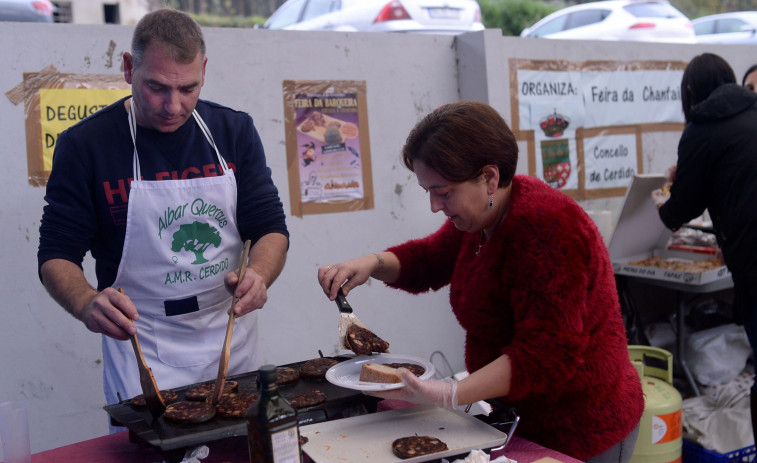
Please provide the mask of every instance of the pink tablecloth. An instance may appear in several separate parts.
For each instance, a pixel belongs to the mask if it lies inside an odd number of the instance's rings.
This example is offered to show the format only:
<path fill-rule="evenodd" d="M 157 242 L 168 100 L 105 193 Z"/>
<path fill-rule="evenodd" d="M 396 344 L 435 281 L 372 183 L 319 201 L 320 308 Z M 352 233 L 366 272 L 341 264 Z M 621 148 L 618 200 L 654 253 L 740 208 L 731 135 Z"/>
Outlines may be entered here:
<path fill-rule="evenodd" d="M 162 462 L 164 458 L 158 450 L 141 446 L 129 441 L 128 431 L 101 437 L 32 455 L 32 463 L 82 463 L 86 462 L 119 463 L 151 463 Z M 516 435 L 511 440 L 506 448 L 501 452 L 494 453 L 493 457 L 497 457 L 503 454 L 519 463 L 529 463 L 544 457 L 551 457 L 566 463 L 580 463 L 580 461 L 520 438 Z M 210 454 L 201 463 L 242 463 L 248 461 L 247 445 L 245 438 L 231 438 L 209 444 Z"/>
<path fill-rule="evenodd" d="M 76 463 L 91 462 L 114 463 L 155 463 L 164 461 L 165 456 L 158 449 L 139 442 L 131 442 L 128 431 L 125 431 L 54 449 L 32 455 L 32 463 Z M 504 450 L 493 452 L 492 459 L 504 455 L 520 463 L 530 463 L 544 457 L 551 457 L 565 463 L 581 463 L 580 461 L 563 454 L 518 437 L 517 430 Z M 210 453 L 208 457 L 202 460 L 202 463 L 242 463 L 248 461 L 247 443 L 245 437 L 233 437 L 209 443 Z M 393 406 L 379 407 L 379 410 L 397 408 Z"/>

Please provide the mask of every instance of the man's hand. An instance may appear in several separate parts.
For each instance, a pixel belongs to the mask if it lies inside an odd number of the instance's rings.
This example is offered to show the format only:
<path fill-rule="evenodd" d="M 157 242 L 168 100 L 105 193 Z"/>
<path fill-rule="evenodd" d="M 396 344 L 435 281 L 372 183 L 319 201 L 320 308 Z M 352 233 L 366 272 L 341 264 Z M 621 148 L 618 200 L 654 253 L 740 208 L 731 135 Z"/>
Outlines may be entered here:
<path fill-rule="evenodd" d="M 239 282 L 238 271 L 228 273 L 225 278 L 225 285 L 232 290 L 233 297 L 239 298 L 234 308 L 235 316 L 241 316 L 251 312 L 262 308 L 267 301 L 267 287 L 264 279 L 250 266 L 244 271 L 243 281 Z"/>
<path fill-rule="evenodd" d="M 93 300 L 87 305 L 81 313 L 81 320 L 89 330 L 95 333 L 100 333 L 119 340 L 127 340 L 137 332 L 136 327 L 133 322 L 137 320 L 139 316 L 136 308 L 128 296 L 112 288 L 106 288 L 95 296 Z"/>
<path fill-rule="evenodd" d="M 451 378 L 446 378 L 442 380 L 428 379 L 430 380 L 422 380 L 416 377 L 413 373 L 406 369 L 400 368 L 400 372 L 405 385 L 403 388 L 387 391 L 371 392 L 368 394 L 386 399 L 404 400 L 416 404 L 434 404 L 449 409 L 456 409 L 458 405 L 457 390 L 457 381 Z"/>
<path fill-rule="evenodd" d="M 252 247 L 249 254 L 249 262 L 243 277 L 243 281 L 239 282 L 239 271 L 236 270 L 226 274 L 224 281 L 226 287 L 233 296 L 238 299 L 234 307 L 235 316 L 241 316 L 262 308 L 267 301 L 267 290 L 276 280 L 284 266 L 288 247 L 288 238 L 280 233 L 270 233 L 260 238 Z"/>
<path fill-rule="evenodd" d="M 45 262 L 40 269 L 43 283 L 49 293 L 66 311 L 85 324 L 88 329 L 95 333 L 100 333 L 118 340 L 127 340 L 132 335 L 136 333 L 136 327 L 133 322 L 139 318 L 138 311 L 129 297 L 113 288 L 107 288 L 100 292 L 88 284 L 81 267 L 67 260 L 61 259 L 52 259 Z"/>

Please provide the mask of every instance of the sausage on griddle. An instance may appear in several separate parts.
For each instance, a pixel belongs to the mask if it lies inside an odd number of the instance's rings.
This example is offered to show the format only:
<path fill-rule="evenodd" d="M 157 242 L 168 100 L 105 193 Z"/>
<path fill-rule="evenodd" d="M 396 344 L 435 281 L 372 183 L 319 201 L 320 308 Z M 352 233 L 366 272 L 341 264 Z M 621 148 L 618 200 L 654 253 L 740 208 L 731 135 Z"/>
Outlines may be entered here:
<path fill-rule="evenodd" d="M 176 402 L 166 407 L 164 415 L 165 419 L 179 423 L 189 423 L 193 424 L 200 423 L 207 421 L 214 417 L 216 410 L 214 406 L 209 402 L 191 401 L 183 401 L 181 402 Z"/>
<path fill-rule="evenodd" d="M 198 401 L 203 401 L 213 394 L 216 385 L 215 381 L 210 383 L 205 383 L 196 385 L 191 387 L 184 393 L 187 400 Z M 238 382 L 234 381 L 227 381 L 224 382 L 223 393 L 230 393 L 235 391 L 238 387 Z"/>

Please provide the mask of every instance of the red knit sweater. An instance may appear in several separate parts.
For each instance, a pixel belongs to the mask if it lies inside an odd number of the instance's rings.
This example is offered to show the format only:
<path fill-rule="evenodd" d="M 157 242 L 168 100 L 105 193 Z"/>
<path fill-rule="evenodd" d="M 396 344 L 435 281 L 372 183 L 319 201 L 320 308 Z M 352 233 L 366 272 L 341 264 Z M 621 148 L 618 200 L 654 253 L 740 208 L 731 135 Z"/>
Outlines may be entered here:
<path fill-rule="evenodd" d="M 513 181 L 511 203 L 508 214 L 478 255 L 479 235 L 459 231 L 448 221 L 435 234 L 388 249 L 401 261 L 401 276 L 392 286 L 415 294 L 449 285 L 452 310 L 466 332 L 465 358 L 468 371 L 474 372 L 503 354 L 508 354 L 512 365 L 511 394 L 500 399 L 514 406 L 521 419 L 517 433 L 523 437 L 581 460 L 601 454 L 627 436 L 640 420 L 644 405 L 640 379 L 629 358 L 613 271 L 606 248 L 594 223 L 575 201 L 532 177 L 516 176 Z"/>

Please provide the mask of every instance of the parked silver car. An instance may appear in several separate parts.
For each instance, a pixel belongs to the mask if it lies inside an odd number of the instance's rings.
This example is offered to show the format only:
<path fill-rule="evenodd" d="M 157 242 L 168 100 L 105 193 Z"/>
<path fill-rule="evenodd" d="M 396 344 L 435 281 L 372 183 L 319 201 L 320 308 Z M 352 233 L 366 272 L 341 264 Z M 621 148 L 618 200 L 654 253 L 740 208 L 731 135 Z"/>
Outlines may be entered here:
<path fill-rule="evenodd" d="M 53 22 L 54 5 L 48 0 L 0 0 L 0 21 L 44 22 Z"/>
<path fill-rule="evenodd" d="M 606 40 L 694 43 L 695 38 L 691 22 L 686 16 L 674 7 L 666 0 L 609 0 L 585 3 L 566 7 L 547 16 L 532 26 L 523 30 L 521 37 L 540 37 L 554 39 Z"/>
<path fill-rule="evenodd" d="M 305 30 L 358 31 L 383 32 L 406 32 L 456 34 L 484 29 L 479 6 L 476 0 L 287 0 L 267 21 L 263 27 L 270 29 Z"/>
<path fill-rule="evenodd" d="M 744 11 L 740 12 L 732 12 L 705 16 L 692 20 L 696 37 L 698 43 L 757 43 L 757 11 Z"/>

